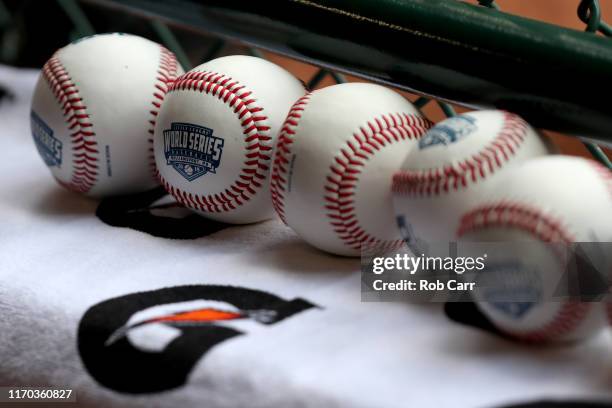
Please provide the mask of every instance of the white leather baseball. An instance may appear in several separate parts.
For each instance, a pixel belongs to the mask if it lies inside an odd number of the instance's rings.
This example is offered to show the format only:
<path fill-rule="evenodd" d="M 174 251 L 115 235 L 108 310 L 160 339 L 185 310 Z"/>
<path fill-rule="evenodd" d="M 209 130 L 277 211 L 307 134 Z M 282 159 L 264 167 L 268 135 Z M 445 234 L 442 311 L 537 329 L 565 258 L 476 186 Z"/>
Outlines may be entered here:
<path fill-rule="evenodd" d="M 155 175 L 152 136 L 157 114 L 170 82 L 182 71 L 173 54 L 160 45 L 141 37 L 118 33 L 91 36 L 81 39 L 58 50 L 44 66 L 33 96 L 31 118 L 31 129 L 37 149 L 58 182 L 68 189 L 96 197 L 142 192 L 158 185 Z"/>
<path fill-rule="evenodd" d="M 395 92 L 379 85 L 359 83 L 350 83 L 328 87 L 308 94 L 294 105 L 280 133 L 275 151 L 271 187 L 274 206 L 280 217 L 306 241 L 318 248 L 339 255 L 358 256 L 364 244 L 385 248 L 397 245 L 401 237 L 393 220 L 390 189 L 392 175 L 399 167 L 407 153 L 430 125 L 411 103 Z"/>
<path fill-rule="evenodd" d="M 594 161 L 568 156 L 552 156 L 532 160 L 510 170 L 501 177 L 499 185 L 461 217 L 458 233 L 460 254 L 465 241 L 482 248 L 481 242 L 502 242 L 494 253 L 488 253 L 485 269 L 475 277 L 476 284 L 472 296 L 483 313 L 501 330 L 518 338 L 531 341 L 563 341 L 583 339 L 605 326 L 604 302 L 580 302 L 576 297 L 570 298 L 568 294 L 578 295 L 577 289 L 587 287 L 592 291 L 597 290 L 596 284 L 601 285 L 601 293 L 605 293 L 612 260 L 612 256 L 607 249 L 612 241 L 612 177 L 610 171 Z M 565 245 L 575 242 L 588 243 L 582 255 L 589 257 L 588 268 L 580 262 L 576 273 L 589 273 L 589 285 L 576 286 L 577 276 L 569 275 L 565 267 L 568 256 Z M 608 242 L 607 246 L 600 246 L 602 242 Z M 526 294 L 532 294 L 527 298 L 521 298 Z"/>
<path fill-rule="evenodd" d="M 400 171 L 393 176 L 393 201 L 398 223 L 408 235 L 407 240 L 417 242 L 420 252 L 427 252 L 428 246 L 453 242 L 460 215 L 474 203 L 481 199 L 494 184 L 499 175 L 512 166 L 531 158 L 549 154 L 552 149 L 533 128 L 518 116 L 504 111 L 475 111 L 447 119 L 437 124 L 420 139 L 418 146 L 409 153 Z"/>
<path fill-rule="evenodd" d="M 233 223 L 250 223 L 270 218 L 274 215 L 269 192 L 269 177 L 273 145 L 278 131 L 292 104 L 306 93 L 302 83 L 283 68 L 263 59 L 246 56 L 229 56 L 216 59 L 196 67 L 176 80 L 162 107 L 155 130 L 155 156 L 162 184 L 179 202 L 211 219 Z"/>

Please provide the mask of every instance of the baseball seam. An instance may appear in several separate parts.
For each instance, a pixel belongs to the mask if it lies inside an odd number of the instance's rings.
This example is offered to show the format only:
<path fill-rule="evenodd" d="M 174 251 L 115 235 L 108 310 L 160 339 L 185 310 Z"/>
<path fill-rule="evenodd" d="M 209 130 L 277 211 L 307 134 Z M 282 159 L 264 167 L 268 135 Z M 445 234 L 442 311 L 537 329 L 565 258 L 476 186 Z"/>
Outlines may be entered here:
<path fill-rule="evenodd" d="M 68 183 L 58 179 L 59 183 L 70 190 L 83 193 L 90 191 L 97 181 L 98 173 L 98 146 L 92 123 L 87 112 L 87 108 L 79 94 L 79 90 L 72 80 L 68 72 L 57 56 L 53 56 L 43 67 L 43 75 L 61 108 L 70 132 L 71 146 L 73 154 L 71 181 Z"/>
<path fill-rule="evenodd" d="M 172 83 L 176 80 L 178 64 L 174 54 L 161 45 L 160 48 L 160 59 L 156 74 L 153 93 L 153 98 L 151 101 L 152 108 L 149 112 L 150 114 L 148 134 L 148 160 L 151 173 L 155 180 L 158 181 L 158 175 L 156 168 L 154 149 L 154 131 L 158 114 L 164 99 Z"/>
<path fill-rule="evenodd" d="M 518 116 L 504 111 L 504 123 L 498 135 L 486 146 L 469 157 L 457 163 L 447 164 L 442 167 L 418 170 L 401 170 L 394 175 L 392 191 L 397 194 L 413 196 L 436 196 L 466 188 L 471 184 L 475 184 L 485 179 L 503 167 L 505 163 L 509 162 L 523 144 L 527 135 L 528 124 Z"/>
<path fill-rule="evenodd" d="M 368 121 L 355 132 L 333 159 L 326 179 L 324 199 L 328 217 L 336 235 L 349 247 L 361 251 L 363 244 L 378 249 L 391 249 L 399 247 L 402 243 L 402 239 L 394 240 L 388 240 L 380 239 L 370 234 L 360 223 L 356 213 L 355 198 L 356 189 L 359 182 L 359 177 L 366 163 L 382 149 L 395 143 L 419 138 L 431 126 L 431 122 L 419 115 L 400 113 L 390 113 Z"/>
<path fill-rule="evenodd" d="M 465 214 L 461 219 L 457 234 L 459 238 L 469 232 L 481 229 L 500 227 L 508 227 L 517 228 L 530 234 L 543 242 L 557 242 L 570 243 L 574 241 L 573 237 L 565 228 L 560 221 L 543 213 L 536 208 L 521 203 L 507 202 L 481 206 Z M 585 302 L 567 301 L 561 307 L 553 319 L 538 329 L 522 333 L 511 330 L 503 330 L 510 335 L 525 342 L 540 342 L 553 339 L 569 333 L 578 327 L 591 309 L 591 305 Z"/>
<path fill-rule="evenodd" d="M 603 181 L 607 188 L 609 194 L 612 200 L 612 171 L 599 163 L 592 160 L 588 160 L 588 162 L 592 167 L 596 173 Z M 608 322 L 612 326 L 612 302 L 608 301 L 606 307 L 606 311 Z M 612 277 L 612 273 L 609 278 L 610 280 Z"/>
<path fill-rule="evenodd" d="M 220 73 L 204 71 L 190 71 L 176 79 L 167 93 L 179 91 L 194 91 L 214 96 L 232 109 L 240 121 L 243 132 L 246 151 L 238 179 L 222 192 L 208 195 L 200 195 L 187 192 L 173 186 L 158 173 L 158 177 L 168 192 L 172 195 L 182 204 L 201 211 L 218 213 L 234 210 L 248 201 L 264 183 L 269 166 L 271 146 L 269 145 L 272 138 L 269 134 L 270 128 L 267 124 L 268 117 L 263 114 L 263 108 L 259 106 L 252 92 L 232 78 Z"/>
<path fill-rule="evenodd" d="M 606 167 L 595 161 L 589 159 L 588 162 L 597 175 L 601 178 L 603 182 L 606 186 L 609 194 L 612 199 L 612 171 Z"/>
<path fill-rule="evenodd" d="M 339 154 L 335 156 L 324 186 L 324 197 L 326 214 L 335 233 L 350 248 L 359 250 L 364 243 L 374 245 L 378 248 L 391 248 L 401 245 L 401 240 L 394 241 L 380 240 L 369 234 L 358 222 L 354 206 L 354 195 L 360 172 L 366 161 L 378 151 L 390 144 L 419 137 L 431 126 L 431 122 L 419 115 L 395 113 L 381 116 L 365 123 L 340 150 Z M 286 225 L 285 202 L 288 187 L 290 162 L 292 153 L 291 149 L 299 122 L 311 96 L 310 92 L 297 101 L 291 109 L 280 131 L 273 163 L 271 179 L 271 195 L 274 209 Z"/>
<path fill-rule="evenodd" d="M 271 173 L 271 180 L 270 189 L 273 206 L 275 210 L 283 222 L 287 224 L 285 216 L 285 195 L 287 194 L 288 172 L 290 164 L 291 146 L 297 128 L 303 112 L 311 97 L 311 93 L 309 92 L 298 100 L 292 107 L 282 127 L 277 141 Z"/>

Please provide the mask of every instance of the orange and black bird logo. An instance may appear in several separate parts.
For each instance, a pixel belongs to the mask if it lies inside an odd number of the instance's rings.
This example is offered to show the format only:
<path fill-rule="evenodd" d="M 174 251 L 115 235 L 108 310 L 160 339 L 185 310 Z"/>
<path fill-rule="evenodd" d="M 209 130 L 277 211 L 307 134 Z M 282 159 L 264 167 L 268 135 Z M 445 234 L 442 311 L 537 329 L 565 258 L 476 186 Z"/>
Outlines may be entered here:
<path fill-rule="evenodd" d="M 239 287 L 206 285 L 194 285 L 165 288 L 153 291 L 134 293 L 102 302 L 90 308 L 81 319 L 78 332 L 78 348 L 83 363 L 90 375 L 101 385 L 117 391 L 129 393 L 148 393 L 162 391 L 182 386 L 196 363 L 213 347 L 232 337 L 244 335 L 267 325 L 272 325 L 296 314 L 316 306 L 303 299 L 286 300 L 267 292 Z"/>

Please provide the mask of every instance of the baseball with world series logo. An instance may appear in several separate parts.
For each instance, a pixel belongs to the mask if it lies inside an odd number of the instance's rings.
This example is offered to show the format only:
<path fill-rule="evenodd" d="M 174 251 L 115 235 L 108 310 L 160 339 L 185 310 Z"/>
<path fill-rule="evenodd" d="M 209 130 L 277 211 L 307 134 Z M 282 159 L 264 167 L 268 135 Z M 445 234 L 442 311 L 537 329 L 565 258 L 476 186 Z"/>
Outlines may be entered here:
<path fill-rule="evenodd" d="M 293 103 L 305 93 L 304 85 L 287 71 L 268 61 L 250 56 L 227 56 L 210 61 L 195 68 L 178 78 L 170 89 L 155 128 L 155 156 L 160 179 L 168 192 L 184 205 L 211 219 L 238 224 L 256 222 L 271 218 L 274 214 L 269 192 L 269 177 L 273 145 L 281 125 Z"/>
<path fill-rule="evenodd" d="M 67 189 L 95 197 L 101 197 L 142 192 L 158 185 L 153 154 L 153 127 L 169 85 L 182 70 L 172 53 L 160 45 L 141 37 L 119 33 L 90 36 L 59 49 L 45 64 L 34 93 L 31 112 L 31 129 L 36 148 L 57 181 Z"/>
<path fill-rule="evenodd" d="M 164 130 L 163 135 L 164 150 L 166 159 L 180 173 L 189 181 L 194 180 L 204 173 L 208 172 L 215 173 L 220 163 L 224 142 L 222 138 L 213 136 L 213 129 L 186 123 L 172 123 L 170 129 Z"/>

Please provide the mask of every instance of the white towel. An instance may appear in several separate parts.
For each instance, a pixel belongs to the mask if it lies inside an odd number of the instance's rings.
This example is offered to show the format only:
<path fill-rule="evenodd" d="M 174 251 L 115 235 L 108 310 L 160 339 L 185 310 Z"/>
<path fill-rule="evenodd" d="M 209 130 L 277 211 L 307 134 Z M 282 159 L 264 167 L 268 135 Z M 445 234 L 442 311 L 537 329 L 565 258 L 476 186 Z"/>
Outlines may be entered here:
<path fill-rule="evenodd" d="M 486 332 L 450 321 L 440 306 L 393 303 L 360 303 L 359 260 L 332 257 L 309 247 L 278 221 L 231 227 L 191 219 L 204 235 L 196 239 L 169 239 L 125 227 L 107 225 L 96 216 L 97 202 L 65 191 L 56 185 L 36 151 L 29 130 L 29 104 L 37 72 L 0 67 L 0 84 L 14 92 L 15 100 L 0 103 L 0 385 L 51 386 L 74 389 L 80 405 L 107 407 L 346 407 L 489 407 L 543 399 L 612 400 L 610 377 L 612 350 L 608 331 L 578 346 L 537 348 L 518 345 Z M 164 215 L 162 231 L 189 228 L 181 223 L 182 210 L 157 208 L 152 215 Z M 136 215 L 115 216 L 117 226 L 136 216 L 145 217 L 134 222 L 148 224 L 149 210 Z M 153 193 L 143 201 L 160 198 Z"/>

